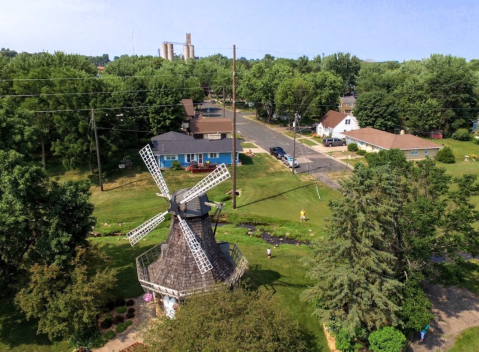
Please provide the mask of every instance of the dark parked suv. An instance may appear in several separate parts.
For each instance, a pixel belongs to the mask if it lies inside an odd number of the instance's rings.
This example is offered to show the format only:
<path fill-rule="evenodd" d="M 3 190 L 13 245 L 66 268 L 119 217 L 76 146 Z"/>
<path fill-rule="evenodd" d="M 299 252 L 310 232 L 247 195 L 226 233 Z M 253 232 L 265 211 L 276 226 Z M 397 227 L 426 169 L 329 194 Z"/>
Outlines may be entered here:
<path fill-rule="evenodd" d="M 270 154 L 278 159 L 282 159 L 282 157 L 287 153 L 282 149 L 284 148 L 278 147 L 270 147 Z"/>
<path fill-rule="evenodd" d="M 341 146 L 346 145 L 346 141 L 338 138 L 325 138 L 323 141 L 323 145 L 326 146 L 332 147 L 333 146 Z"/>

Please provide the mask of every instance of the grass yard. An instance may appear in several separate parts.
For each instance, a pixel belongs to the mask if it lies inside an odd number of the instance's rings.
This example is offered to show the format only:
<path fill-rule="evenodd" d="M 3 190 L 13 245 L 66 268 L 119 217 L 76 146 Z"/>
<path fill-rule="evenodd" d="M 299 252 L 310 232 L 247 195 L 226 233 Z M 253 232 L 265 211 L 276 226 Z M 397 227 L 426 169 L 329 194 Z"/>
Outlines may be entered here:
<path fill-rule="evenodd" d="M 479 327 L 473 327 L 463 331 L 459 336 L 456 341 L 453 347 L 448 352 L 466 352 L 479 351 Z"/>
<path fill-rule="evenodd" d="M 313 140 L 305 138 L 301 138 L 297 140 L 299 142 L 309 146 L 313 146 L 319 144 L 313 141 Z"/>
<path fill-rule="evenodd" d="M 257 148 L 257 146 L 253 143 L 248 142 L 245 142 L 241 143 L 241 146 L 244 148 Z"/>
<path fill-rule="evenodd" d="M 474 143 L 473 141 L 457 141 L 453 139 L 449 139 L 437 140 L 431 139 L 430 141 L 440 145 L 444 144 L 446 146 L 450 147 L 452 150 L 456 159 L 456 163 L 452 164 L 444 164 L 439 162 L 437 164 L 447 169 L 448 173 L 454 176 L 461 176 L 465 174 L 474 174 L 479 176 L 479 161 L 465 161 L 465 156 L 473 154 L 479 154 L 479 145 Z"/>
<path fill-rule="evenodd" d="M 304 240 L 311 240 L 311 228 L 316 235 L 320 233 L 324 225 L 325 218 L 330 215 L 327 201 L 340 197 L 340 193 L 320 183 L 310 176 L 305 174 L 292 175 L 285 167 L 267 155 L 260 154 L 252 157 L 241 154 L 243 165 L 237 168 L 237 189 L 243 193 L 236 199 L 237 210 L 232 210 L 232 200 L 227 201 L 223 214 L 229 223 L 252 223 L 265 225 L 266 229 L 280 235 L 290 233 L 292 237 Z M 92 195 L 91 200 L 95 207 L 94 215 L 98 220 L 94 231 L 101 234 L 125 233 L 157 214 L 168 209 L 167 199 L 156 197 L 157 187 L 140 158 L 130 153 L 128 155 L 134 166 L 130 169 L 112 169 L 104 174 L 104 192 L 99 191 L 97 179 L 90 176 L 87 170 L 63 172 L 56 168 L 50 174 L 64 180 L 92 179 Z M 166 170 L 163 174 L 171 192 L 183 188 L 193 186 L 203 178 L 205 174 L 194 174 L 184 171 L 174 171 Z M 227 180 L 207 193 L 211 200 L 222 201 L 231 187 L 231 180 Z M 299 212 L 303 207 L 306 212 L 307 222 L 299 223 Z M 317 198 L 316 185 L 321 195 L 321 200 Z M 159 228 L 168 226 L 166 221 Z"/>

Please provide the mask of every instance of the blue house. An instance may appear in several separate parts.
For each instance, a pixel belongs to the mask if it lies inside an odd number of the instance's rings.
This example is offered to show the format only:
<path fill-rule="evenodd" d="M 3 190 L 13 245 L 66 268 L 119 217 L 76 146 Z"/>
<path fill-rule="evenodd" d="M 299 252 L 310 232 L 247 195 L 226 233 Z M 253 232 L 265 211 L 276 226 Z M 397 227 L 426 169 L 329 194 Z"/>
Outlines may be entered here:
<path fill-rule="evenodd" d="M 472 131 L 474 132 L 478 130 L 479 124 L 479 119 L 477 119 L 473 121 L 473 126 Z"/>
<path fill-rule="evenodd" d="M 158 160 L 160 168 L 170 168 L 173 161 L 178 160 L 183 167 L 189 166 L 191 162 L 195 162 L 199 164 L 219 164 L 224 163 L 228 165 L 233 164 L 233 150 L 232 139 L 228 138 L 211 140 L 205 139 L 196 139 L 192 136 L 187 135 L 175 132 L 169 132 L 151 138 L 153 146 L 153 153 Z M 240 142 L 236 139 L 236 162 L 239 162 L 239 152 L 243 151 Z"/>

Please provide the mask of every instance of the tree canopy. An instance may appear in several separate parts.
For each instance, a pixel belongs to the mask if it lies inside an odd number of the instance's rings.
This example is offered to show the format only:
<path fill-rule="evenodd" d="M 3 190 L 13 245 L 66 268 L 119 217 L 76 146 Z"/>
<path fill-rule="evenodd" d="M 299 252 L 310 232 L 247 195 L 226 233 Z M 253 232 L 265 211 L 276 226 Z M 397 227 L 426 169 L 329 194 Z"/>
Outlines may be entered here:
<path fill-rule="evenodd" d="M 199 294 L 189 297 L 180 307 L 176 314 L 175 319 L 161 318 L 151 324 L 144 333 L 145 341 L 152 351 L 196 351 L 200 350 L 215 351 L 304 351 L 309 350 L 307 339 L 307 334 L 303 332 L 298 323 L 291 318 L 274 296 L 264 291 L 251 291 L 241 288 L 231 291 L 227 286 L 223 286 L 217 290 L 206 294 Z"/>

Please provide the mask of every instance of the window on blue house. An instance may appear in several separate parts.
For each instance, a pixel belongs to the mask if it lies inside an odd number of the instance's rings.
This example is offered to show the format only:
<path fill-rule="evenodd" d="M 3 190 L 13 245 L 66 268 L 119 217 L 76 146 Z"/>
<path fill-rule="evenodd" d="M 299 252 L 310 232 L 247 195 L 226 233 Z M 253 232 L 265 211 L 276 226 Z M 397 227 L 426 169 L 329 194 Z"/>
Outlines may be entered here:
<path fill-rule="evenodd" d="M 208 157 L 212 159 L 214 158 L 218 158 L 218 153 L 209 153 L 209 156 Z"/>
<path fill-rule="evenodd" d="M 177 160 L 177 155 L 166 155 L 164 156 L 165 160 Z"/>

